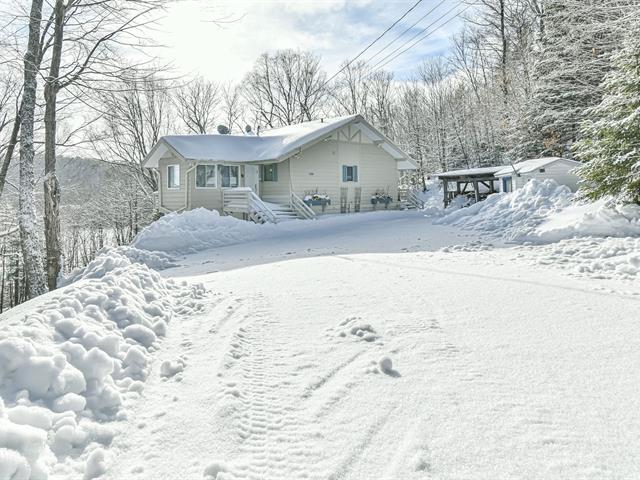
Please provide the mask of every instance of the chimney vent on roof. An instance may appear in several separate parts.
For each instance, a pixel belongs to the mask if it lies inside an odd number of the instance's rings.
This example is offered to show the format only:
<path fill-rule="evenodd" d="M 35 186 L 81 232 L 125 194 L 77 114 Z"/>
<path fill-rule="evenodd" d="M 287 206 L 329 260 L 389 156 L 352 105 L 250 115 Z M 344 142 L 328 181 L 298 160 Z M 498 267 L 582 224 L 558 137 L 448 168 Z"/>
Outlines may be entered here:
<path fill-rule="evenodd" d="M 322 123 L 324 123 L 324 118 L 321 118 L 320 121 Z"/>
<path fill-rule="evenodd" d="M 256 135 L 259 136 L 260 136 L 261 126 L 259 125 L 257 126 Z"/>

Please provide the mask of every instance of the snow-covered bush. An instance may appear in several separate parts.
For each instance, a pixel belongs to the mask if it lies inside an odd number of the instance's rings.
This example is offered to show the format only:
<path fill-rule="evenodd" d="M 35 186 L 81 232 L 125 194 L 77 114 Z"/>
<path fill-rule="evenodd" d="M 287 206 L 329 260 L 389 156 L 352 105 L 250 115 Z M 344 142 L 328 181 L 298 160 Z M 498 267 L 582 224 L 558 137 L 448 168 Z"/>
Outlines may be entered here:
<path fill-rule="evenodd" d="M 216 211 L 199 208 L 182 213 L 171 213 L 161 218 L 144 229 L 136 237 L 132 245 L 136 248 L 156 252 L 165 252 L 171 254 L 188 254 L 208 249 L 259 239 L 275 231 L 273 224 L 258 225 L 229 216 L 222 216 Z"/>
<path fill-rule="evenodd" d="M 29 311 L 19 310 L 4 317 L 0 334 L 0 479 L 45 480 L 50 474 L 62 478 L 94 478 L 104 472 L 105 455 L 101 447 L 109 444 L 118 430 L 109 421 L 126 418 L 126 404 L 140 395 L 141 385 L 149 373 L 149 357 L 174 314 L 193 312 L 197 307 L 201 290 L 166 280 L 145 265 L 133 262 L 115 250 L 106 250 L 76 277 L 78 281 L 29 307 Z"/>

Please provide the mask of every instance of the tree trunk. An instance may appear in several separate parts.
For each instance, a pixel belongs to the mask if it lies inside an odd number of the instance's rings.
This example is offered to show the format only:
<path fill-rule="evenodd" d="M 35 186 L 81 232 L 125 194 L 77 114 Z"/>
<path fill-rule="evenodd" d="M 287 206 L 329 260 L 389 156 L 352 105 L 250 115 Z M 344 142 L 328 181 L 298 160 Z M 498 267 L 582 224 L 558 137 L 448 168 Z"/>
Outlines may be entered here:
<path fill-rule="evenodd" d="M 22 106 L 22 102 L 15 116 L 13 127 L 3 162 L 0 168 L 0 199 L 2 196 L 9 167 L 14 153 L 15 147 L 18 141 L 18 134 L 19 134 L 21 118 L 20 113 Z"/>
<path fill-rule="evenodd" d="M 57 96 L 60 88 L 59 83 L 59 76 L 63 39 L 64 17 L 65 13 L 63 0 L 56 0 L 55 7 L 55 16 L 54 39 L 52 47 L 52 55 L 49 73 L 46 79 L 44 91 L 45 101 L 45 170 L 44 193 L 44 222 L 45 232 L 47 282 L 49 290 L 54 290 L 57 286 L 57 282 L 60 271 L 61 262 L 59 209 L 60 201 L 60 187 L 56 172 L 56 138 L 57 126 L 56 122 Z"/>
<path fill-rule="evenodd" d="M 42 251 L 36 228 L 35 190 L 34 167 L 34 120 L 37 90 L 37 79 L 39 68 L 40 30 L 43 0 L 33 0 L 30 13 L 28 43 L 26 53 L 24 57 L 24 77 L 23 100 L 21 119 L 19 185 L 19 211 L 18 220 L 20 231 L 21 245 L 26 281 L 28 286 L 27 297 L 32 298 L 47 292 L 42 260 Z"/>

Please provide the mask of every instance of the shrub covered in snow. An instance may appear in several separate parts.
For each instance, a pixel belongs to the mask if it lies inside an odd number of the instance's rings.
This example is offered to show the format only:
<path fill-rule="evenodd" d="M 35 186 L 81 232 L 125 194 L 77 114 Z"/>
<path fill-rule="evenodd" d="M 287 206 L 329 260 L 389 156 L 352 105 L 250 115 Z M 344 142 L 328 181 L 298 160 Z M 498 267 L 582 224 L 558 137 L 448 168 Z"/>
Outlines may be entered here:
<path fill-rule="evenodd" d="M 258 239 L 275 231 L 272 224 L 259 225 L 229 216 L 222 216 L 216 211 L 200 208 L 182 213 L 170 213 L 147 227 L 134 238 L 133 246 L 137 248 L 152 251 L 166 252 L 172 254 L 188 254 L 212 248 L 244 242 Z"/>
<path fill-rule="evenodd" d="M 174 314 L 190 312 L 199 305 L 196 299 L 202 293 L 185 285 L 163 280 L 158 273 L 139 263 L 133 263 L 122 251 L 106 250 L 76 277 L 78 281 L 31 305 L 26 316 L 20 315 L 21 308 L 3 317 L 0 337 L 0 479 L 46 479 L 50 473 L 66 478 L 94 478 L 104 472 L 104 452 L 100 446 L 109 444 L 116 432 L 109 420 L 125 418 L 127 402 L 140 395 L 140 382 L 145 380 L 149 371 L 149 356 Z"/>

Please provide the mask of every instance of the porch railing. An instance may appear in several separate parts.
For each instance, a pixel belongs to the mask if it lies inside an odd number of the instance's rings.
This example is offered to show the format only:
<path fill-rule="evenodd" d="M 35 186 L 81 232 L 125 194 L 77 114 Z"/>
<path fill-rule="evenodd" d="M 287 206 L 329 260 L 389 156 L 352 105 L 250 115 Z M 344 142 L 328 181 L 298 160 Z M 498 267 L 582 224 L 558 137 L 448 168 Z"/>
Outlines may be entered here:
<path fill-rule="evenodd" d="M 400 200 L 410 206 L 420 210 L 424 209 L 425 203 L 421 199 L 419 195 L 419 190 L 414 188 L 408 188 L 400 190 Z"/>
<path fill-rule="evenodd" d="M 295 193 L 291 192 L 290 201 L 290 205 L 292 209 L 298 217 L 305 219 L 316 219 L 316 215 L 314 211 L 298 196 Z"/>
<path fill-rule="evenodd" d="M 247 215 L 249 219 L 257 223 L 277 223 L 278 219 L 275 213 L 255 194 L 251 188 L 244 187 L 228 189 L 223 190 L 223 209 L 224 213 L 242 213 Z"/>

